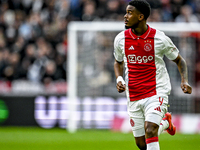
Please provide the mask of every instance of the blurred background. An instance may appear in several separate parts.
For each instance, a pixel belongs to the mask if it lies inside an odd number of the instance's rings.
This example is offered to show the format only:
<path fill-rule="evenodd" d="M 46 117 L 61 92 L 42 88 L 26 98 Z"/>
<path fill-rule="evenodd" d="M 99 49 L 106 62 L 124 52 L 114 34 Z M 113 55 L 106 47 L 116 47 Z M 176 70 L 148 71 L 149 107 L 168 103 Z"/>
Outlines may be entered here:
<path fill-rule="evenodd" d="M 129 0 L 0 0 L 0 127 L 15 126 L 33 126 L 45 128 L 66 128 L 68 123 L 69 114 L 68 85 L 69 66 L 68 57 L 69 47 L 68 26 L 72 21 L 89 22 L 102 21 L 109 22 L 113 21 L 120 22 L 124 27 L 123 20 L 125 10 Z M 78 85 L 77 90 L 76 119 L 78 128 L 83 129 L 110 129 L 115 131 L 130 132 L 129 122 L 127 118 L 125 94 L 118 94 L 115 87 L 115 79 L 113 67 L 114 58 L 113 55 L 113 43 L 114 37 L 120 32 L 99 32 L 77 31 L 78 35 L 77 40 L 78 55 L 77 78 Z M 183 95 L 180 89 L 180 76 L 175 65 L 166 59 L 166 64 L 170 74 L 172 85 L 172 92 L 170 98 L 170 104 L 169 111 L 173 113 L 175 123 L 179 132 L 186 133 L 200 133 L 200 31 L 183 33 L 170 32 L 166 33 L 173 41 L 179 49 L 181 54 L 187 60 L 189 75 L 189 82 L 193 88 L 193 95 Z M 149 23 L 163 22 L 180 23 L 196 23 L 200 26 L 200 0 L 147 0 L 150 4 L 152 8 L 151 14 L 148 20 Z M 188 124 L 193 127 L 188 129 Z"/>

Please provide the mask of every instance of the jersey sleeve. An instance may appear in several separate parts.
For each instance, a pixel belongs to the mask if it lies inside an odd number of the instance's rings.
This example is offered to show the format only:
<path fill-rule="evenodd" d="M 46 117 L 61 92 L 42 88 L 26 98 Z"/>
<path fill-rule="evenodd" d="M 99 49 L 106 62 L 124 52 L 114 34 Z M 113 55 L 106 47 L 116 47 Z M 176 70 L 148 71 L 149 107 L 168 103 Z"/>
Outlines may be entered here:
<path fill-rule="evenodd" d="M 114 56 L 117 61 L 122 62 L 124 57 L 123 50 L 123 45 L 122 41 L 123 43 L 121 36 L 120 35 L 122 34 L 118 34 L 115 38 L 114 43 Z"/>
<path fill-rule="evenodd" d="M 165 52 L 164 53 L 167 58 L 171 60 L 175 60 L 177 58 L 179 51 L 172 41 L 169 37 L 165 35 L 164 42 L 165 48 Z"/>

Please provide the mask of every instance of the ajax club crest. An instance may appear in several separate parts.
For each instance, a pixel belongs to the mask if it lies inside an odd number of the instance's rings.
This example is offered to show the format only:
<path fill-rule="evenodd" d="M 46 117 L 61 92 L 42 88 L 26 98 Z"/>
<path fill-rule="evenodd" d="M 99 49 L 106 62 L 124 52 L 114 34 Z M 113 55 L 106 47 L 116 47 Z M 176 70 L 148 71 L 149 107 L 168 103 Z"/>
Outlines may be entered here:
<path fill-rule="evenodd" d="M 144 50 L 147 51 L 153 50 L 152 49 L 152 45 L 150 43 L 146 43 L 144 46 Z"/>

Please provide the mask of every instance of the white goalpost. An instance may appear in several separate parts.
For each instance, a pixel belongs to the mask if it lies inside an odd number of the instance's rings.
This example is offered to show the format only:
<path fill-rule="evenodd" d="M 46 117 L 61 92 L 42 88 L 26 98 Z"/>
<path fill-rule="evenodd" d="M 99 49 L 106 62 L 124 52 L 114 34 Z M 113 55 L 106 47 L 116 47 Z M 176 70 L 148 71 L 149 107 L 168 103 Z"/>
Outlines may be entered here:
<path fill-rule="evenodd" d="M 124 22 L 70 22 L 68 26 L 68 45 L 67 64 L 68 68 L 67 71 L 67 75 L 68 89 L 67 96 L 69 103 L 68 109 L 69 113 L 67 120 L 66 128 L 68 132 L 72 133 L 76 132 L 78 128 L 77 119 L 77 114 L 75 113 L 77 110 L 76 102 L 78 98 L 83 97 L 91 96 L 92 97 L 100 96 L 111 97 L 116 97 L 121 96 L 113 93 L 115 86 L 115 81 L 113 80 L 114 76 L 112 76 L 112 66 L 107 66 L 105 62 L 109 62 L 112 65 L 114 62 L 111 57 L 114 37 L 121 31 L 124 30 Z M 160 30 L 164 32 L 168 35 L 174 37 L 175 42 L 179 49 L 183 49 L 182 51 L 188 60 L 195 55 L 191 50 L 196 48 L 194 40 L 192 36 L 185 36 L 181 34 L 186 33 L 193 33 L 200 32 L 200 23 L 157 23 L 149 22 L 148 24 L 152 27 Z M 189 106 L 185 106 L 183 111 L 177 104 L 178 112 L 190 112 L 192 106 L 192 102 Z M 184 42 L 190 51 L 190 55 L 184 50 L 186 47 L 182 48 L 180 43 Z M 169 72 L 176 75 L 176 71 L 172 69 L 169 69 Z M 180 92 L 175 92 L 173 99 L 183 95 L 175 95 Z M 186 95 L 185 105 L 188 105 L 188 100 Z M 191 63 L 195 63 L 194 62 L 193 58 L 190 59 Z M 190 68 L 193 73 L 194 68 Z M 192 80 L 192 78 L 194 77 L 191 77 L 191 82 L 196 82 Z M 175 77 L 172 82 L 177 80 Z M 188 37 L 187 38 L 183 40 L 184 37 Z M 106 40 L 103 38 L 106 37 Z"/>
<path fill-rule="evenodd" d="M 103 22 L 105 23 L 99 22 L 70 22 L 68 26 L 68 38 L 69 42 L 68 47 L 68 86 L 68 94 L 67 94 L 69 101 L 69 114 L 68 123 L 66 127 L 70 133 L 72 133 L 76 132 L 77 128 L 75 112 L 76 110 L 76 106 L 75 102 L 78 97 L 77 96 L 77 53 L 78 43 L 77 39 L 78 35 L 78 31 L 116 31 L 123 30 L 123 27 L 121 23 L 119 22 L 112 22 L 114 23 L 109 22 Z"/>

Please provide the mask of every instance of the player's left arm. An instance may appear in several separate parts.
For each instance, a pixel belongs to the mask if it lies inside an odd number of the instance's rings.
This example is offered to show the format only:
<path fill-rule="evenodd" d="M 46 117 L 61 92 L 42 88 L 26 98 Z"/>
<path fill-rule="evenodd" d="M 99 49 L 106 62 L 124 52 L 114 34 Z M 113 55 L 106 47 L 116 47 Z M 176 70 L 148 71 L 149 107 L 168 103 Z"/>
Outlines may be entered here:
<path fill-rule="evenodd" d="M 192 87 L 189 85 L 188 80 L 188 74 L 186 61 L 184 59 L 179 53 L 177 57 L 175 60 L 173 60 L 177 65 L 179 72 L 181 76 L 181 88 L 184 93 L 191 94 L 192 92 Z"/>

